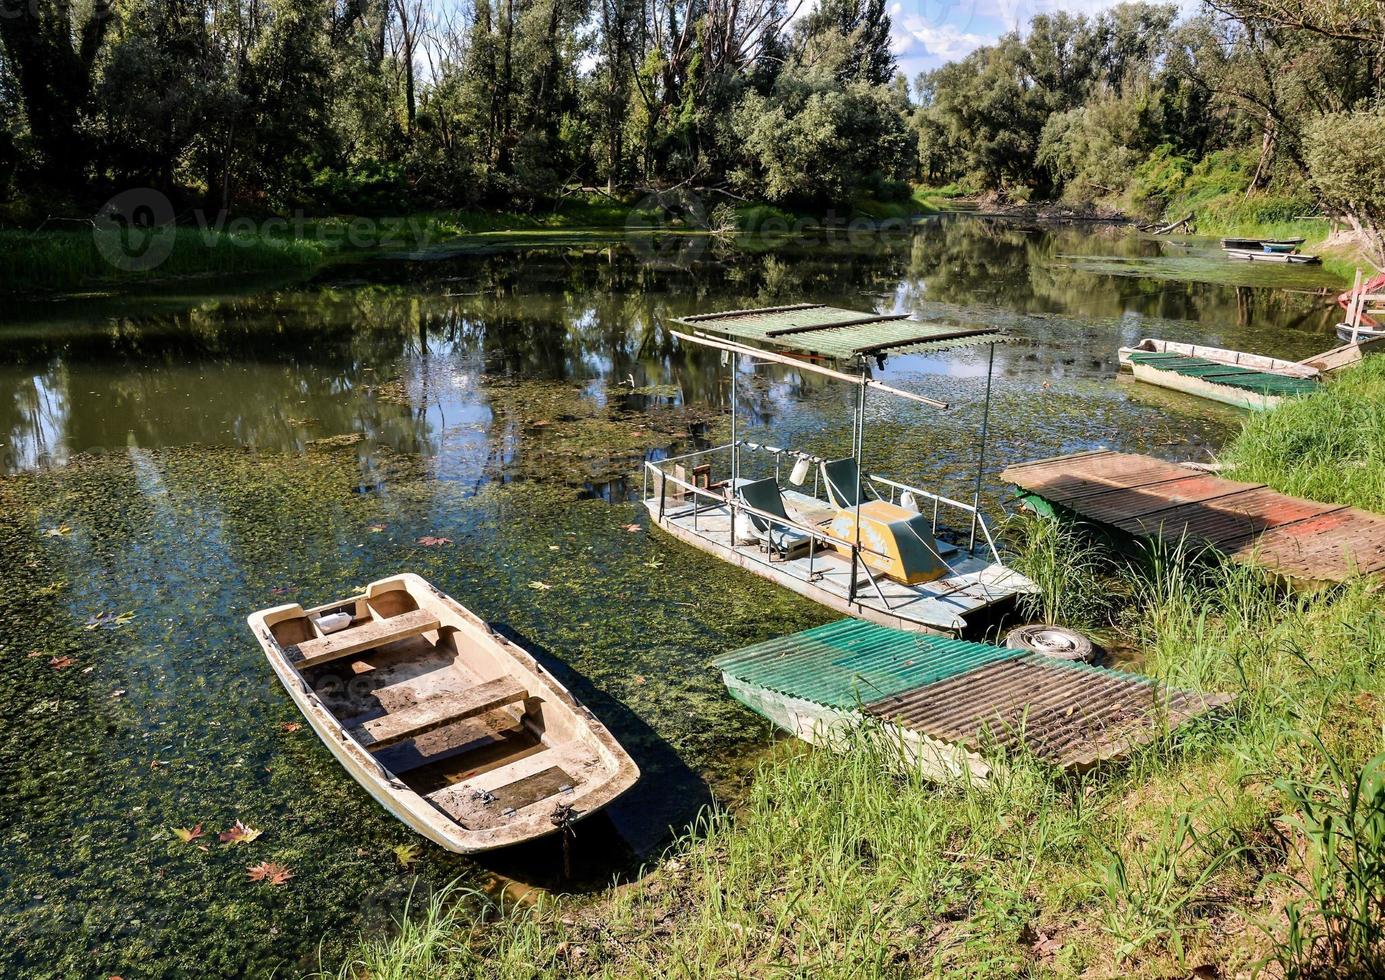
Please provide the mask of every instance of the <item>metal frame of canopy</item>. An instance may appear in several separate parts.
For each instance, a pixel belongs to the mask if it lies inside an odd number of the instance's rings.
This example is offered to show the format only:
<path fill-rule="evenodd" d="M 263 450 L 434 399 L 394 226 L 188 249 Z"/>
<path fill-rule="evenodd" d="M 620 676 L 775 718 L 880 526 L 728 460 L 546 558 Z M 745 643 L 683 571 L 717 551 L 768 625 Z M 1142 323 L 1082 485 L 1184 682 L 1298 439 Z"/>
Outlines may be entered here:
<path fill-rule="evenodd" d="M 968 329 L 938 329 L 903 314 L 870 314 L 817 304 L 806 304 L 735 310 L 673 318 L 673 322 L 693 328 L 693 333 L 669 331 L 682 341 L 720 350 L 731 357 L 731 486 L 737 486 L 740 475 L 740 442 L 737 431 L 738 371 L 733 359 L 744 356 L 781 364 L 857 385 L 852 432 L 852 454 L 857 476 L 855 499 L 855 540 L 851 555 L 850 599 L 855 597 L 858 560 L 870 575 L 869 567 L 861 558 L 861 506 L 864 495 L 863 442 L 866 391 L 873 389 L 946 411 L 951 405 L 887 385 L 870 378 L 870 359 L 874 358 L 881 369 L 890 354 L 933 352 L 988 345 L 987 374 L 969 538 L 968 552 L 975 548 L 992 398 L 995 344 L 1009 339 L 1002 333 L 988 328 Z M 805 356 L 857 362 L 859 374 L 848 373 L 805 360 Z M 790 348 L 791 354 L 771 351 L 735 340 L 711 336 L 711 332 Z M 733 492 L 729 498 L 733 542 L 738 505 Z"/>

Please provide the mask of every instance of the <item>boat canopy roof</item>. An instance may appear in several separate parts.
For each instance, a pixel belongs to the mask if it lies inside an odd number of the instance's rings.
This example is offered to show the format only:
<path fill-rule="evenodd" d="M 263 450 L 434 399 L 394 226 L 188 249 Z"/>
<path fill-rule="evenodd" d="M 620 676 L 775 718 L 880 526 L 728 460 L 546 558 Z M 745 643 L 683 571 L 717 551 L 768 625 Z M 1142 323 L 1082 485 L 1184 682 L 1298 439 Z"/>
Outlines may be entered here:
<path fill-rule="evenodd" d="M 909 314 L 881 314 L 860 312 L 818 304 L 801 304 L 786 306 L 736 310 L 674 318 L 674 322 L 705 331 L 835 359 L 874 357 L 881 359 L 892 354 L 923 353 L 999 343 L 1007 339 L 1003 333 L 990 328 L 959 328 L 952 324 L 925 323 L 910 318 Z"/>

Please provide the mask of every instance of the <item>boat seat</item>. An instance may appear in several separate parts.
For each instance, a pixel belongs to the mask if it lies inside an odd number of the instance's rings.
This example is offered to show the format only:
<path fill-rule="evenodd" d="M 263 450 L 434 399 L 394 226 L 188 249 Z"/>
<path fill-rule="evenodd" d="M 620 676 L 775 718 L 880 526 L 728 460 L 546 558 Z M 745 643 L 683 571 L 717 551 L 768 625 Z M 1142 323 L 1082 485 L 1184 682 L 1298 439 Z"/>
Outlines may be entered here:
<path fill-rule="evenodd" d="M 467 719 L 528 698 L 528 691 L 513 678 L 507 676 L 481 684 L 463 691 L 447 691 L 431 697 L 412 706 L 348 728 L 348 734 L 369 752 L 380 750 L 455 722 Z"/>
<path fill-rule="evenodd" d="M 839 509 L 850 509 L 856 506 L 861 493 L 860 472 L 854 458 L 822 461 L 820 468 L 824 484 L 830 502 Z"/>
<path fill-rule="evenodd" d="M 344 657 L 374 649 L 383 645 L 440 629 L 439 618 L 424 610 L 416 609 L 398 615 L 348 628 L 326 636 L 312 639 L 286 648 L 285 655 L 299 671 Z"/>
<path fill-rule="evenodd" d="M 758 514 L 746 514 L 762 543 L 786 560 L 810 548 L 812 540 L 810 535 L 789 526 L 792 520 L 787 513 L 781 492 L 775 479 L 769 478 L 741 484 L 737 489 L 737 496 L 746 504 L 782 520 L 784 524 L 778 524 Z"/>

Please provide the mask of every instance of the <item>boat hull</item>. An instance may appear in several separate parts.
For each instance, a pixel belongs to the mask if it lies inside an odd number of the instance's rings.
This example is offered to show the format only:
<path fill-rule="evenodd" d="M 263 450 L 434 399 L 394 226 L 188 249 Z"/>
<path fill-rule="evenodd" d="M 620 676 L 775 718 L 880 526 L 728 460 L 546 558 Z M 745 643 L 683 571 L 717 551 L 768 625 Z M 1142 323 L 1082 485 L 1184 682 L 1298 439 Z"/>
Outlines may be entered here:
<path fill-rule="evenodd" d="M 255 612 L 247 620 L 275 674 L 316 735 L 346 771 L 386 810 L 417 833 L 454 853 L 477 853 L 536 839 L 556 833 L 564 823 L 554 823 L 547 812 L 520 805 L 506 825 L 474 829 L 463 825 L 419 792 L 365 748 L 312 687 L 272 631 L 275 623 L 306 612 L 295 604 Z M 574 823 L 602 809 L 638 781 L 639 768 L 600 721 L 526 652 L 516 645 L 494 634 L 484 621 L 416 575 L 407 573 L 371 583 L 364 595 L 369 596 L 375 589 L 403 584 L 436 614 L 441 625 L 471 643 L 493 643 L 488 653 L 513 665 L 514 676 L 521 678 L 528 696 L 561 713 L 561 723 L 581 729 L 580 738 L 590 740 L 594 753 L 606 764 L 598 779 L 594 773 L 580 792 L 564 798 L 573 805 L 565 823 Z M 505 765 L 492 770 L 502 774 Z"/>
<path fill-rule="evenodd" d="M 1132 377 L 1142 382 L 1251 411 L 1262 411 L 1274 408 L 1283 400 L 1280 396 L 1266 395 L 1214 383 L 1204 379 L 1186 376 L 1137 364 L 1132 366 Z"/>
<path fill-rule="evenodd" d="M 1354 331 L 1348 324 L 1339 324 L 1336 328 L 1336 334 L 1339 339 L 1349 344 L 1356 343 L 1377 341 L 1385 338 L 1385 330 L 1362 327 Z"/>
<path fill-rule="evenodd" d="M 1223 250 L 1229 258 L 1247 261 L 1270 262 L 1284 264 L 1317 264 L 1322 261 L 1318 256 L 1299 253 L 1271 252 L 1262 250 L 1238 249 L 1227 248 Z"/>
<path fill-rule="evenodd" d="M 763 578 L 840 613 L 897 629 L 960 637 L 969 627 L 969 618 L 1012 602 L 1017 596 L 1034 590 L 1033 584 L 1017 573 L 996 564 L 976 573 L 982 576 L 980 590 L 997 592 L 993 599 L 957 596 L 921 610 L 922 603 L 915 601 L 909 613 L 881 608 L 870 600 L 875 597 L 869 583 L 859 586 L 856 599 L 790 572 L 795 563 L 768 561 L 753 549 L 742 546 L 733 548 L 667 518 L 661 519 L 658 498 L 644 501 L 653 525 L 686 544 Z M 895 583 L 881 581 L 886 589 L 902 588 Z M 928 584 L 942 587 L 943 579 Z"/>

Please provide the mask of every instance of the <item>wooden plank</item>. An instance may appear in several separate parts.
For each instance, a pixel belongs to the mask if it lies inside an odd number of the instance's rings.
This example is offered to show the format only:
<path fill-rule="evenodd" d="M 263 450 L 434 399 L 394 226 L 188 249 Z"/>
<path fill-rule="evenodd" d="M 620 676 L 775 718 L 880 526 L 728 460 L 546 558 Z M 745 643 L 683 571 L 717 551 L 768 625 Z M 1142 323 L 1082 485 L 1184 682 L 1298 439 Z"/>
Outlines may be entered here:
<path fill-rule="evenodd" d="M 1152 537 L 1162 536 L 1167 526 L 1170 536 L 1186 535 L 1191 541 L 1229 550 L 1250 538 L 1273 528 L 1340 509 L 1336 506 L 1288 498 L 1264 487 L 1254 489 L 1220 498 L 1211 503 L 1195 501 L 1145 515 L 1136 515 L 1114 521 L 1113 525 L 1128 533 Z"/>
<path fill-rule="evenodd" d="M 579 781 L 558 766 L 553 766 L 542 771 L 497 788 L 491 792 L 495 800 L 489 805 L 502 811 L 509 809 L 517 810 L 541 801 L 576 786 Z"/>
<path fill-rule="evenodd" d="M 349 728 L 347 733 L 369 751 L 374 752 L 456 722 L 474 717 L 497 708 L 523 700 L 528 696 L 527 690 L 512 677 L 502 677 L 463 691 L 448 691 L 434 696 L 405 709 L 391 713 Z"/>
<path fill-rule="evenodd" d="M 312 639 L 288 648 L 284 651 L 292 663 L 299 671 L 350 655 L 363 652 L 426 632 L 440 629 L 440 623 L 436 616 L 424 610 L 413 610 L 406 613 L 354 627 L 323 637 Z"/>

